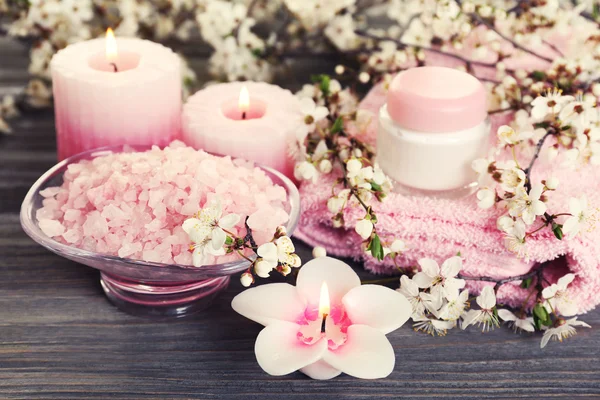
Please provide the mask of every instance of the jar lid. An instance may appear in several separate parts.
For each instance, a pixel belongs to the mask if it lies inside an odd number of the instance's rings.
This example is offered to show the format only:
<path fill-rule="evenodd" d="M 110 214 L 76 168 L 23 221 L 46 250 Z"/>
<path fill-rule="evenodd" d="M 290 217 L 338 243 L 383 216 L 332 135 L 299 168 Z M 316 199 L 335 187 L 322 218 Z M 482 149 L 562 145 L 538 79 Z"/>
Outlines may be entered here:
<path fill-rule="evenodd" d="M 477 126 L 487 118 L 487 105 L 485 88 L 479 80 L 470 74 L 455 69 L 444 67 L 426 66 L 409 69 L 400 73 L 392 80 L 387 96 L 387 110 L 392 119 L 404 128 L 416 131 L 432 133 L 441 133 L 464 130 Z"/>

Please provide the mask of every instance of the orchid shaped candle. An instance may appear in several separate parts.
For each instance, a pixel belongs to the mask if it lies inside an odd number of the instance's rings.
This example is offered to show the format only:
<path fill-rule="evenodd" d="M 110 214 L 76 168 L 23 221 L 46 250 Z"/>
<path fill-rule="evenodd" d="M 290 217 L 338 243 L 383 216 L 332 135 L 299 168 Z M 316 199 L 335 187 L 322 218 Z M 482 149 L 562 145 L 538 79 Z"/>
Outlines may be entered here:
<path fill-rule="evenodd" d="M 299 370 L 314 379 L 330 379 L 344 372 L 352 376 L 365 379 L 374 379 L 389 376 L 395 365 L 394 350 L 385 335 L 397 329 L 407 321 L 413 311 L 409 301 L 397 291 L 379 285 L 362 285 L 358 276 L 347 264 L 333 258 L 321 257 L 306 263 L 297 276 L 297 287 L 284 283 L 277 283 L 265 285 L 246 290 L 233 299 L 232 306 L 236 312 L 265 326 L 257 337 L 255 351 L 258 363 L 270 375 L 284 375 Z"/>
<path fill-rule="evenodd" d="M 300 102 L 291 92 L 274 85 L 257 82 L 231 82 L 233 83 L 211 85 L 190 97 L 183 110 L 183 138 L 186 143 L 198 149 L 202 149 L 211 153 L 248 159 L 276 169 L 290 177 L 293 177 L 294 159 L 290 153 L 291 146 L 295 143 L 296 132 L 302 125 Z"/>
<path fill-rule="evenodd" d="M 115 38 L 109 29 L 107 37 L 73 44 L 58 52 L 51 61 L 51 65 L 55 106 L 58 155 L 61 160 L 74 154 L 97 147 L 126 144 L 135 145 L 166 145 L 179 136 L 181 128 L 181 78 L 179 57 L 171 50 L 159 44 L 145 40 L 130 38 Z"/>
<path fill-rule="evenodd" d="M 407 70 L 396 76 L 391 83 L 387 96 L 387 103 L 380 109 L 377 145 L 377 161 L 384 172 L 396 181 L 396 187 L 401 193 L 442 197 L 459 197 L 472 192 L 476 185 L 476 176 L 471 167 L 473 161 L 486 155 L 490 139 L 490 123 L 487 115 L 486 92 L 480 81 L 472 75 L 454 69 L 442 67 L 420 67 Z"/>

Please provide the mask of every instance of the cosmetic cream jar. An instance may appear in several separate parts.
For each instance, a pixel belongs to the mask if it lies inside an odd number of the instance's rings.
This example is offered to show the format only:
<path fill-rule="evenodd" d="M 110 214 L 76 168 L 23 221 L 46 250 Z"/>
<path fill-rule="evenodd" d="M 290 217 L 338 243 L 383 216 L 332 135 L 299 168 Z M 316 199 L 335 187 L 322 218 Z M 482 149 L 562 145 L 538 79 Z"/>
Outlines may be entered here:
<path fill-rule="evenodd" d="M 486 156 L 490 140 L 490 123 L 488 118 L 485 88 L 478 79 L 467 73 L 444 67 L 418 67 L 401 72 L 391 81 L 386 104 L 380 109 L 377 145 L 377 161 L 384 172 L 395 181 L 396 191 L 404 194 L 451 198 L 461 197 L 474 192 L 476 185 L 476 175 L 471 166 L 473 160 Z"/>

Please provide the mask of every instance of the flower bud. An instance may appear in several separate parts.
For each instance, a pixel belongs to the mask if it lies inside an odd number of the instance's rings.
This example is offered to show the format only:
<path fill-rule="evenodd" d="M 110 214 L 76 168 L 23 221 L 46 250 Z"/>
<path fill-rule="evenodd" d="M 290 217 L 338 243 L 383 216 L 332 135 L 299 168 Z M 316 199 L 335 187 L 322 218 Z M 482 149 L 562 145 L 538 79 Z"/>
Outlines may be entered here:
<path fill-rule="evenodd" d="M 554 190 L 558 188 L 559 182 L 558 178 L 554 177 L 552 177 L 548 179 L 547 178 L 545 186 L 550 190 Z"/>
<path fill-rule="evenodd" d="M 254 283 L 254 278 L 251 273 L 247 272 L 246 272 L 242 274 L 240 279 L 241 283 L 244 287 L 248 287 Z"/>
<path fill-rule="evenodd" d="M 322 173 L 327 174 L 328 174 L 332 171 L 333 167 L 333 166 L 330 160 L 328 159 L 323 159 L 319 164 L 319 169 Z"/>
<path fill-rule="evenodd" d="M 326 257 L 327 255 L 326 249 L 324 247 L 318 246 L 314 248 L 312 252 L 313 258 Z"/>
<path fill-rule="evenodd" d="M 355 227 L 356 232 L 363 240 L 367 240 L 371 235 L 373 231 L 373 224 L 370 220 L 364 219 L 359 221 L 358 221 Z"/>

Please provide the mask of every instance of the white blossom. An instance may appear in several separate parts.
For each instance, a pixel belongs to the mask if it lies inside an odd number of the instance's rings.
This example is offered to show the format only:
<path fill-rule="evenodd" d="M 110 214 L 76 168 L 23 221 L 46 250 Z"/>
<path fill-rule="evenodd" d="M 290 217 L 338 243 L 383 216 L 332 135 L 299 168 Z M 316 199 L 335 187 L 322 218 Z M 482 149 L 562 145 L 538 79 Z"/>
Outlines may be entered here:
<path fill-rule="evenodd" d="M 498 319 L 494 311 L 496 304 L 496 298 L 494 290 L 491 286 L 485 286 L 482 290 L 479 296 L 477 296 L 476 301 L 480 308 L 479 310 L 469 310 L 463 318 L 462 329 L 466 329 L 470 325 L 479 324 L 483 332 L 488 331 L 499 325 Z"/>
<path fill-rule="evenodd" d="M 364 219 L 360 220 L 356 223 L 355 228 L 356 233 L 364 240 L 366 240 L 370 238 L 373 231 L 374 226 L 372 221 L 368 219 Z"/>
<path fill-rule="evenodd" d="M 520 330 L 528 332 L 534 332 L 535 330 L 532 317 L 522 316 L 523 317 L 518 317 L 510 311 L 505 309 L 498 309 L 498 316 L 506 322 L 510 323 L 515 331 Z"/>
<path fill-rule="evenodd" d="M 573 273 L 569 273 L 560 278 L 557 282 L 545 288 L 542 292 L 542 296 L 546 301 L 545 305 L 549 312 L 557 312 L 564 316 L 572 316 L 576 314 L 578 310 L 577 304 L 573 302 L 568 293 L 567 289 L 570 283 L 574 280 L 575 276 Z"/>
<path fill-rule="evenodd" d="M 567 218 L 563 225 L 562 231 L 570 237 L 576 237 L 582 229 L 591 229 L 595 220 L 595 214 L 589 209 L 587 197 L 584 195 L 578 198 L 571 198 L 569 201 L 569 209 L 571 216 Z"/>
<path fill-rule="evenodd" d="M 420 288 L 428 288 L 439 285 L 440 287 L 442 296 L 449 300 L 457 297 L 459 290 L 465 286 L 465 281 L 456 277 L 462 268 L 462 258 L 455 256 L 443 261 L 441 268 L 436 261 L 428 258 L 420 259 L 418 262 L 421 267 L 421 271 L 416 274 L 413 279 Z"/>
<path fill-rule="evenodd" d="M 190 218 L 184 221 L 182 225 L 183 230 L 187 233 L 190 239 L 194 243 L 193 262 L 194 266 L 199 267 L 205 264 L 209 256 L 216 256 L 225 254 L 224 247 L 227 235 L 224 230 L 229 230 L 235 227 L 240 221 L 240 215 L 231 213 L 223 216 L 221 203 L 218 199 L 214 199 L 210 203 L 199 211 L 194 218 Z"/>
<path fill-rule="evenodd" d="M 576 317 L 566 320 L 560 320 L 559 325 L 552 328 L 548 328 L 544 333 L 541 343 L 540 347 L 544 348 L 550 340 L 562 341 L 569 338 L 573 336 L 577 333 L 575 327 L 578 326 L 590 328 L 592 327 L 586 323 L 582 321 L 578 321 Z"/>

